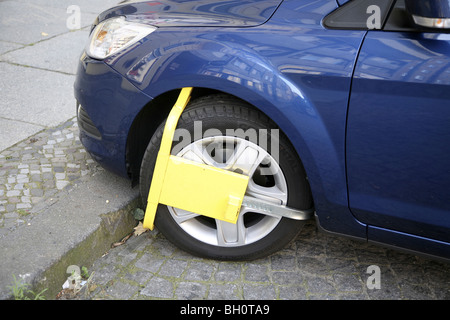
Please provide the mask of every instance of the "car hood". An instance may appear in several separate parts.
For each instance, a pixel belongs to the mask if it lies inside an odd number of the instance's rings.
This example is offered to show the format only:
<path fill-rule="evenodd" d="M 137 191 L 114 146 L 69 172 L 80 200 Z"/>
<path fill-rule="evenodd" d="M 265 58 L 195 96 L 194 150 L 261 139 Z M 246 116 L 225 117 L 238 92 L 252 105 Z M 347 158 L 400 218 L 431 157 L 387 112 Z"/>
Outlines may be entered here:
<path fill-rule="evenodd" d="M 125 16 L 127 20 L 162 27 L 198 26 L 233 27 L 248 27 L 260 25 L 267 21 L 277 9 L 282 0 L 221 0 L 217 1 L 205 0 L 192 0 L 194 1 L 178 0 L 144 1 L 122 1 L 118 6 L 108 9 L 98 16 L 98 22 L 117 16 Z"/>

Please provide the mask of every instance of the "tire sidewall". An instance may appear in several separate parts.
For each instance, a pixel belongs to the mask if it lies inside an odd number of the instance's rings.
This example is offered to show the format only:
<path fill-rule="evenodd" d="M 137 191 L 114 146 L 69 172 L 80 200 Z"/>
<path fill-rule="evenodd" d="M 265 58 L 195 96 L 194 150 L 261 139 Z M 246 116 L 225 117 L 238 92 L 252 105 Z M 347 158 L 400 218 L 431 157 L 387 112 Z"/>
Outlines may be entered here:
<path fill-rule="evenodd" d="M 174 221 L 166 205 L 159 205 L 155 219 L 155 225 L 162 234 L 177 246 L 194 255 L 222 260 L 249 260 L 259 258 L 279 250 L 290 242 L 300 230 L 304 222 L 283 218 L 271 232 L 263 238 L 247 245 L 235 247 L 224 247 L 212 245 L 199 241 L 188 234 Z M 194 139 L 203 138 L 203 133 L 210 129 L 219 130 L 224 136 L 228 129 L 241 129 L 244 133 L 248 130 L 259 130 L 264 129 L 267 134 L 267 143 L 262 146 L 270 150 L 272 136 L 271 129 L 279 129 L 267 118 L 263 120 L 257 112 L 240 103 L 220 103 L 220 100 L 215 99 L 213 104 L 206 102 L 203 98 L 199 103 L 192 102 L 190 107 L 184 112 L 178 123 L 177 129 L 187 130 L 191 135 L 192 141 L 182 141 L 187 144 L 194 142 Z M 284 135 L 279 130 L 279 159 L 278 163 L 286 180 L 288 191 L 288 206 L 300 209 L 309 209 L 312 205 L 309 189 L 303 168 L 292 146 Z M 144 155 L 141 168 L 140 185 L 142 199 L 145 205 L 147 198 L 165 123 L 162 123 L 157 130 L 152 138 Z M 193 131 L 200 126 L 197 121 L 201 121 L 201 127 L 203 131 L 201 137 Z M 174 141 L 174 148 L 178 142 Z"/>

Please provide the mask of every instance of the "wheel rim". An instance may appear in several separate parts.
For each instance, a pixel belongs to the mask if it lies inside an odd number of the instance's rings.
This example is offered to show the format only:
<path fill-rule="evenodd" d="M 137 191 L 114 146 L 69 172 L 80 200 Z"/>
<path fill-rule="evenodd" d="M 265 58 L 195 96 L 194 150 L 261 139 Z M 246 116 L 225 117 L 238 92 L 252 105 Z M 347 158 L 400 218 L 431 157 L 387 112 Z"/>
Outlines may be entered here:
<path fill-rule="evenodd" d="M 237 137 L 227 136 L 220 136 L 201 139 L 194 142 L 182 149 L 177 156 L 201 163 L 210 165 L 227 170 L 249 175 L 249 184 L 246 192 L 246 196 L 264 199 L 276 203 L 286 205 L 287 201 L 287 185 L 286 180 L 276 160 L 266 151 L 255 143 Z M 233 224 L 199 215 L 191 212 L 168 206 L 168 210 L 175 221 L 184 231 L 197 240 L 211 245 L 225 247 L 236 247 L 251 244 L 263 238 L 277 226 L 281 219 L 265 215 L 263 211 L 251 209 L 243 205 L 240 211 L 237 223 Z"/>

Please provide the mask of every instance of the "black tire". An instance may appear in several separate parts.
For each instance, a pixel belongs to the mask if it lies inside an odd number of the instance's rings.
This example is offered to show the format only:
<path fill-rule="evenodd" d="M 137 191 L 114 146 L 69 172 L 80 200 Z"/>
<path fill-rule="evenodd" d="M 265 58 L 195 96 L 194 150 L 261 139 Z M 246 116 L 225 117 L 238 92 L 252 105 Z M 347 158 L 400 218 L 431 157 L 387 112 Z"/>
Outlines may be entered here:
<path fill-rule="evenodd" d="M 186 232 L 180 226 L 172 217 L 168 207 L 159 204 L 155 220 L 155 225 L 166 238 L 180 248 L 192 254 L 203 257 L 222 260 L 250 260 L 263 257 L 282 249 L 298 234 L 304 222 L 285 218 L 281 219 L 273 229 L 261 239 L 252 243 L 233 247 L 213 245 L 199 240 Z M 244 102 L 225 95 L 212 95 L 191 101 L 179 121 L 177 129 L 183 128 L 193 133 L 195 121 L 202 121 L 202 131 L 212 128 L 219 129 L 222 133 L 227 129 L 238 129 L 247 130 L 252 128 L 256 130 L 265 129 L 270 133 L 270 129 L 277 129 L 276 125 L 267 117 Z M 294 149 L 286 137 L 280 131 L 279 136 L 279 159 L 278 164 L 284 176 L 287 187 L 287 205 L 294 208 L 303 209 L 308 209 L 312 207 L 312 198 L 303 167 Z M 142 161 L 140 177 L 140 190 L 143 203 L 146 204 L 148 193 L 165 123 L 162 123 L 153 136 L 147 148 Z"/>

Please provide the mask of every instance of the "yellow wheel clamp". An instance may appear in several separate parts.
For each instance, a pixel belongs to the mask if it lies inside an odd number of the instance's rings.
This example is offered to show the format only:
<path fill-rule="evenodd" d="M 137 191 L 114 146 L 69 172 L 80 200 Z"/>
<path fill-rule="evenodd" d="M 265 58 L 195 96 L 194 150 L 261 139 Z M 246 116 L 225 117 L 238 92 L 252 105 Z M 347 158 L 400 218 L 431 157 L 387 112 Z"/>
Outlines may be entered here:
<path fill-rule="evenodd" d="M 163 134 L 160 149 L 158 154 L 148 197 L 148 201 L 143 224 L 144 228 L 153 229 L 157 207 L 159 203 L 229 222 L 236 223 L 245 192 L 250 177 L 192 161 L 183 158 L 170 155 L 174 133 L 180 116 L 189 101 L 192 88 L 183 88 L 175 104 L 168 117 Z"/>
<path fill-rule="evenodd" d="M 246 199 L 246 205 L 274 216 L 283 216 L 301 220 L 310 218 L 313 210 L 300 211 L 259 199 L 244 197 L 248 185 L 249 177 L 245 175 L 232 172 L 179 157 L 171 155 L 172 141 L 179 118 L 189 101 L 192 88 L 183 88 L 176 102 L 169 115 L 164 129 L 160 148 L 157 158 L 148 197 L 147 206 L 142 227 L 153 230 L 155 217 L 158 204 L 162 204 L 232 223 L 236 223 L 242 203 Z"/>

